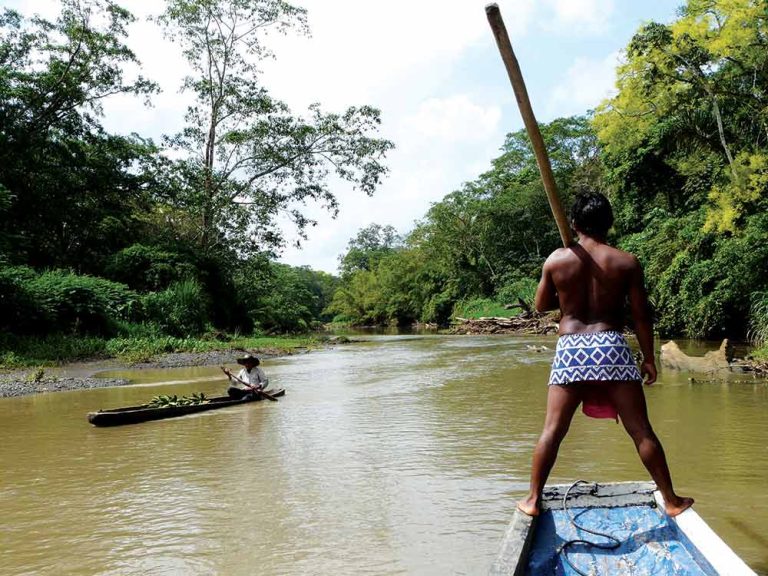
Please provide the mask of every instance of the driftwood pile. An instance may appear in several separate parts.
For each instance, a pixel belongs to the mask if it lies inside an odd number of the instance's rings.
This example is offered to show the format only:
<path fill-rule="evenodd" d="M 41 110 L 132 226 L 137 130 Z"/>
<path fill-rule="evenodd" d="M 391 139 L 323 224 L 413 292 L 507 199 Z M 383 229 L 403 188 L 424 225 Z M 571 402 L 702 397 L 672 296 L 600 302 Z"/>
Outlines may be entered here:
<path fill-rule="evenodd" d="M 516 317 L 509 318 L 501 317 L 483 317 L 475 319 L 455 318 L 454 323 L 448 331 L 452 334 L 477 335 L 494 334 L 556 334 L 558 330 L 558 324 L 551 315 L 534 315 L 522 314 Z"/>
<path fill-rule="evenodd" d="M 761 360 L 757 360 L 752 359 L 744 361 L 745 366 L 743 366 L 744 370 L 751 373 L 755 376 L 762 377 L 768 377 L 768 362 Z"/>

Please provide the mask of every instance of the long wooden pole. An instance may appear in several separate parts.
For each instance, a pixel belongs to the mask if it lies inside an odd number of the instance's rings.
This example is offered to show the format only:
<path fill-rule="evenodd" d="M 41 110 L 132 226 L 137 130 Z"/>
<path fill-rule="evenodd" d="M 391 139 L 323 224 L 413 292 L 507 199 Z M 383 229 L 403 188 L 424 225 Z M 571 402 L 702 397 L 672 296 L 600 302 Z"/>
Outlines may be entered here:
<path fill-rule="evenodd" d="M 552 213 L 556 221 L 563 244 L 567 247 L 572 244 L 573 240 L 568 220 L 563 209 L 544 142 L 537 122 L 533 112 L 523 77 L 498 6 L 495 2 L 485 7 L 488 20 L 494 35 L 503 61 L 508 73 L 525 126 L 530 138 Z"/>

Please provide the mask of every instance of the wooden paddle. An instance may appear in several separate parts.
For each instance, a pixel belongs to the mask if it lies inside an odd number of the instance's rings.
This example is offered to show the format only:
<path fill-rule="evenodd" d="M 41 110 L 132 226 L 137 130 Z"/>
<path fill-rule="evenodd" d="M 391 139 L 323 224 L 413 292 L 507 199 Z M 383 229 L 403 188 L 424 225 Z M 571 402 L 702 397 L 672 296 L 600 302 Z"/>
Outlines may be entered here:
<path fill-rule="evenodd" d="M 485 6 L 487 17 L 503 61 L 508 73 L 525 126 L 530 138 L 552 213 L 556 221 L 563 244 L 566 248 L 572 244 L 573 240 L 568 220 L 563 209 L 544 142 L 537 122 L 532 109 L 523 77 L 498 6 L 496 3 Z"/>
<path fill-rule="evenodd" d="M 277 398 L 269 394 L 262 389 L 259 389 L 250 384 L 245 382 L 234 375 L 229 370 L 222 366 L 220 367 L 225 374 L 229 377 L 239 382 L 255 392 L 262 395 L 272 401 L 277 402 L 278 400 Z"/>

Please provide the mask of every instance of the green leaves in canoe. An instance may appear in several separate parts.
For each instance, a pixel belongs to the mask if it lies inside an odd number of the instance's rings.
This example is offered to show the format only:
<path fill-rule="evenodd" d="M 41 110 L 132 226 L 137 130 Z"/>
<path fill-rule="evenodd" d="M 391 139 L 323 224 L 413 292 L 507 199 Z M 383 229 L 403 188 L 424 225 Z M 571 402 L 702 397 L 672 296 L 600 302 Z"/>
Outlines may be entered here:
<path fill-rule="evenodd" d="M 210 402 L 203 393 L 195 394 L 194 392 L 191 396 L 183 396 L 180 398 L 176 395 L 171 396 L 165 395 L 154 396 L 146 406 L 156 408 L 159 407 L 163 407 L 182 406 L 204 404 Z"/>

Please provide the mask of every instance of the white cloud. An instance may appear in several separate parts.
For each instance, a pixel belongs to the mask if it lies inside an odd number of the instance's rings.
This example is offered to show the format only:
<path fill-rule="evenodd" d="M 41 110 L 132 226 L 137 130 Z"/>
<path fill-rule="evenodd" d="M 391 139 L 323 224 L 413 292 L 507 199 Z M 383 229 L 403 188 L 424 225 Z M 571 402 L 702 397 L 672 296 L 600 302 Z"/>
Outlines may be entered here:
<path fill-rule="evenodd" d="M 14 8 L 25 14 L 38 14 L 43 17 L 51 19 L 55 18 L 58 15 L 60 6 L 58 0 L 11 0 L 9 8 Z"/>
<path fill-rule="evenodd" d="M 569 30 L 572 33 L 591 33 L 599 31 L 606 26 L 614 10 L 614 0 L 545 0 L 544 4 L 554 12 L 555 19 L 554 23 L 555 27 Z"/>
<path fill-rule="evenodd" d="M 488 40 L 489 34 L 482 0 L 389 0 L 385 2 L 361 2 L 357 0 L 307 0 L 301 4 L 308 9 L 312 37 L 299 39 L 294 36 L 272 37 L 271 43 L 278 58 L 274 61 L 265 63 L 264 68 L 271 89 L 295 107 L 301 108 L 318 100 L 328 107 L 346 106 L 355 102 L 370 102 L 380 105 L 389 105 L 429 96 L 451 70 L 452 63 L 466 50 Z M 508 0 L 502 3 L 514 17 L 507 22 L 511 33 L 522 35 L 528 27 L 534 12 L 534 0 Z"/>
<path fill-rule="evenodd" d="M 167 41 L 158 25 L 145 19 L 149 12 L 140 9 L 147 7 L 138 0 L 127 0 L 124 4 L 138 16 L 137 21 L 130 25 L 127 44 L 134 52 L 141 63 L 140 73 L 145 77 L 158 83 L 162 91 L 158 94 L 151 95 L 151 107 L 143 106 L 140 98 L 128 95 L 121 95 L 111 98 L 105 102 L 104 109 L 105 114 L 104 125 L 109 130 L 124 134 L 134 132 L 157 139 L 164 134 L 172 134 L 177 132 L 183 127 L 184 117 L 187 107 L 192 101 L 192 95 L 179 93 L 184 78 L 189 72 L 189 66 L 178 49 Z M 131 70 L 135 74 L 139 70 Z"/>
<path fill-rule="evenodd" d="M 465 52 L 491 39 L 483 8 L 486 1 L 397 0 L 364 4 L 350 0 L 309 0 L 303 4 L 309 11 L 312 38 L 279 38 L 274 43 L 277 59 L 265 66 L 265 77 L 271 90 L 298 111 L 317 100 L 330 109 L 368 102 L 383 109 L 383 134 L 394 141 L 398 148 L 389 155 L 390 176 L 372 198 L 367 198 L 341 182 L 335 189 L 342 205 L 338 218 L 334 221 L 314 206 L 307 211 L 321 223 L 310 231 L 302 250 L 287 248 L 282 260 L 294 264 L 306 263 L 330 271 L 336 270 L 337 257 L 358 229 L 372 222 L 391 224 L 403 232 L 411 228 L 414 220 L 423 216 L 429 205 L 477 174 L 471 169 L 497 152 L 503 133 L 500 129 L 501 110 L 466 94 L 445 95 L 443 86 L 456 60 Z M 510 33 L 522 37 L 531 24 L 535 6 L 534 0 L 511 0 L 501 3 Z"/>
<path fill-rule="evenodd" d="M 592 60 L 578 57 L 567 71 L 563 79 L 553 92 L 549 102 L 550 114 L 556 111 L 560 115 L 565 115 L 581 113 L 589 109 L 593 109 L 605 99 L 615 94 L 615 88 L 616 68 L 619 63 L 620 55 L 617 51 L 602 59 Z"/>
<path fill-rule="evenodd" d="M 417 112 L 412 116 L 406 117 L 403 122 L 404 133 L 416 133 L 420 139 L 425 140 L 431 145 L 436 142 L 449 143 L 483 141 L 496 132 L 501 116 L 501 111 L 499 107 L 495 106 L 484 107 L 471 101 L 470 97 L 466 95 L 458 95 L 446 98 L 431 98 L 421 103 Z"/>

